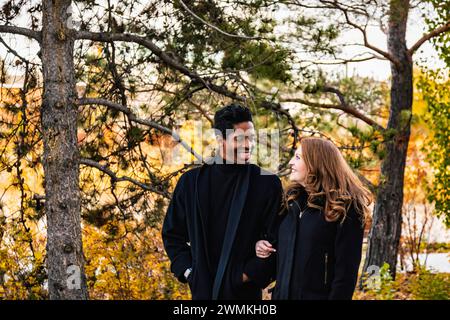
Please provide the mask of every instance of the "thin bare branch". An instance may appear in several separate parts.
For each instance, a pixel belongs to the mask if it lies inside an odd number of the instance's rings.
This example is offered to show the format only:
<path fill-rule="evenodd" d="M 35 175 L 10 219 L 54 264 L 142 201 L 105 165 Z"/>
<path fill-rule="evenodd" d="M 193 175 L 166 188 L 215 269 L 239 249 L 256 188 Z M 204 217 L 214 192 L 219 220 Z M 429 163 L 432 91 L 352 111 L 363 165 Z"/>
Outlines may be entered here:
<path fill-rule="evenodd" d="M 248 98 L 231 91 L 224 85 L 220 86 L 213 83 L 211 78 L 204 78 L 194 71 L 185 66 L 176 59 L 160 48 L 154 43 L 145 37 L 124 33 L 101 33 L 85 31 L 74 31 L 76 39 L 83 39 L 95 41 L 105 42 L 120 41 L 136 43 L 149 49 L 154 54 L 164 63 L 174 69 L 191 78 L 193 84 L 197 83 L 202 85 L 209 90 L 240 102 L 247 103 Z M 269 101 L 263 101 L 261 104 L 262 107 L 273 111 L 286 117 L 291 126 L 296 134 L 300 131 L 292 117 L 287 110 L 284 110 L 279 104 Z"/>
<path fill-rule="evenodd" d="M 419 49 L 421 45 L 430 39 L 450 30 L 450 20 L 443 25 L 437 28 L 426 34 L 421 38 L 408 50 L 408 54 L 411 56 Z"/>
<path fill-rule="evenodd" d="M 202 106 L 201 106 L 190 99 L 187 99 L 187 102 L 190 104 L 200 112 L 208 121 L 211 125 L 211 127 L 214 123 L 213 120 L 209 114 L 208 115 L 207 111 L 202 108 Z"/>
<path fill-rule="evenodd" d="M 386 60 L 386 58 L 378 55 L 372 54 L 370 56 L 358 58 L 356 56 L 348 59 L 342 58 L 337 58 L 333 61 L 329 61 L 311 60 L 301 60 L 301 62 L 304 62 L 313 64 L 318 65 L 316 64 L 325 65 L 335 65 L 342 64 L 355 63 L 367 61 L 375 59 L 384 60 Z"/>
<path fill-rule="evenodd" d="M 212 29 L 228 37 L 249 40 L 260 40 L 264 38 L 260 37 L 254 37 L 243 35 L 239 35 L 231 34 L 222 30 L 216 26 L 210 23 L 203 19 L 192 11 L 189 8 L 182 0 L 179 0 L 180 3 L 187 12 L 196 19 L 198 20 Z"/>
<path fill-rule="evenodd" d="M 194 71 L 191 70 L 178 61 L 177 59 L 161 49 L 154 43 L 145 37 L 124 33 L 101 33 L 85 31 L 74 31 L 76 39 L 83 39 L 95 41 L 106 42 L 120 41 L 136 43 L 145 47 L 158 57 L 162 62 L 185 75 L 192 79 L 195 82 L 202 84 L 208 89 L 237 100 L 243 100 L 244 98 L 232 93 L 224 87 L 218 86 L 212 83 L 208 78 L 204 79 Z"/>
<path fill-rule="evenodd" d="M 184 148 L 196 158 L 199 162 L 203 162 L 203 157 L 199 154 L 190 146 L 184 141 L 181 138 L 178 134 L 170 129 L 159 124 L 153 121 L 144 119 L 137 118 L 135 114 L 127 107 L 113 102 L 105 99 L 93 98 L 82 98 L 77 101 L 77 105 L 102 105 L 119 111 L 127 115 L 129 120 L 158 130 L 168 134 L 172 136 L 174 140 L 181 144 Z"/>
<path fill-rule="evenodd" d="M 325 87 L 321 90 L 325 92 L 335 93 L 338 97 L 340 101 L 340 104 L 330 104 L 320 103 L 314 102 L 299 98 L 280 97 L 279 102 L 287 102 L 298 103 L 306 105 L 317 108 L 332 109 L 341 110 L 348 114 L 349 114 L 363 121 L 373 127 L 381 131 L 384 131 L 384 128 L 372 119 L 366 116 L 356 109 L 347 105 L 343 94 L 338 90 L 334 88 L 329 87 Z"/>
<path fill-rule="evenodd" d="M 20 55 L 19 53 L 8 45 L 0 35 L 0 43 L 11 53 L 25 63 L 32 65 L 38 65 L 35 63 L 33 63 Z"/>
<path fill-rule="evenodd" d="M 340 11 L 341 11 L 345 18 L 347 24 L 360 31 L 363 37 L 364 45 L 366 47 L 376 52 L 389 60 L 393 63 L 398 67 L 401 67 L 401 62 L 388 52 L 376 47 L 369 43 L 367 35 L 366 29 L 354 22 L 350 19 L 348 9 L 343 7 L 336 1 L 330 2 L 332 1 L 322 1 L 325 3 L 331 4 L 334 8 Z"/>
<path fill-rule="evenodd" d="M 163 196 L 167 198 L 170 198 L 169 194 L 165 191 L 157 189 L 147 184 L 138 181 L 127 176 L 122 176 L 118 177 L 115 173 L 106 166 L 103 165 L 95 161 L 89 159 L 83 158 L 80 159 L 80 164 L 96 168 L 110 176 L 113 181 L 118 182 L 123 181 L 127 181 L 136 185 L 140 187 L 145 190 L 153 192 Z"/>

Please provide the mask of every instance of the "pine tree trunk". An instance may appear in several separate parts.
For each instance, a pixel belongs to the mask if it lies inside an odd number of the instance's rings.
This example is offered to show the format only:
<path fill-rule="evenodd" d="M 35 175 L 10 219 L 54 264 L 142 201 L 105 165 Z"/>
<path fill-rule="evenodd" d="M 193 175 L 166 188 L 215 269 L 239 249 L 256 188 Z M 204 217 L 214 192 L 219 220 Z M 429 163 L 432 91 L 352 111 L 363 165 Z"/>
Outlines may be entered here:
<path fill-rule="evenodd" d="M 390 99 L 391 99 L 390 114 L 387 127 L 388 131 L 392 130 L 395 134 L 394 138 L 389 138 L 385 144 L 386 148 L 386 156 L 382 164 L 380 184 L 378 189 L 373 216 L 372 227 L 369 234 L 369 242 L 366 260 L 364 266 L 364 270 L 373 265 L 381 267 L 385 262 L 389 264 L 391 274 L 395 279 L 395 272 L 399 245 L 401 234 L 404 173 L 410 132 L 412 108 L 413 87 L 412 78 L 412 62 L 407 50 L 405 35 L 409 8 L 409 0 L 392 0 L 390 4 L 388 40 L 388 52 L 399 61 L 401 65 L 391 64 L 391 74 L 392 72 Z"/>
<path fill-rule="evenodd" d="M 43 0 L 43 22 L 41 52 L 43 70 L 44 92 L 41 114 L 44 146 L 43 164 L 45 179 L 45 209 L 47 221 L 47 252 L 48 286 L 50 299 L 87 299 L 88 295 L 84 271 L 84 258 L 82 249 L 79 180 L 79 154 L 77 146 L 77 108 L 75 104 L 75 83 L 73 59 L 73 51 L 74 41 L 68 29 L 68 19 L 70 15 L 71 0 Z"/>

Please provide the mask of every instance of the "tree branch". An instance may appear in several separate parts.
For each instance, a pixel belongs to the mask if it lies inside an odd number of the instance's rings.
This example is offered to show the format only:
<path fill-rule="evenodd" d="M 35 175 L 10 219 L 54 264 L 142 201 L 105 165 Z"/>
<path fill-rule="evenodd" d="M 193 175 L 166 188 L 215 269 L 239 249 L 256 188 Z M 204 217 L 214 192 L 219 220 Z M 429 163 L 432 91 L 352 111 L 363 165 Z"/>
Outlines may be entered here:
<path fill-rule="evenodd" d="M 427 34 L 426 34 L 421 38 L 408 50 L 408 53 L 411 57 L 414 53 L 414 52 L 418 50 L 421 45 L 430 39 L 441 34 L 450 30 L 450 20 L 443 25 L 433 30 Z"/>
<path fill-rule="evenodd" d="M 225 86 L 219 86 L 213 83 L 211 78 L 204 78 L 195 72 L 191 70 L 167 53 L 165 52 L 150 40 L 144 37 L 125 33 L 101 33 L 85 31 L 74 31 L 75 38 L 96 41 L 105 42 L 120 41 L 136 43 L 145 47 L 158 57 L 159 57 L 162 62 L 185 75 L 191 78 L 192 82 L 202 84 L 209 90 L 240 102 L 246 103 L 247 97 L 239 95 L 231 91 Z M 286 117 L 296 134 L 300 131 L 295 122 L 287 110 L 284 110 L 279 104 L 268 101 L 262 101 L 261 106 L 267 109 L 272 110 Z"/>
<path fill-rule="evenodd" d="M 340 104 L 326 104 L 314 102 L 299 98 L 286 98 L 280 97 L 280 102 L 289 102 L 298 103 L 306 105 L 317 108 L 332 109 L 342 110 L 346 113 L 351 115 L 363 121 L 373 127 L 381 131 L 386 130 L 374 120 L 366 116 L 360 112 L 356 109 L 347 105 L 344 95 L 337 89 L 328 86 L 324 86 L 322 89 L 323 92 L 335 93 L 338 97 L 340 101 Z"/>
<path fill-rule="evenodd" d="M 38 66 L 38 64 L 36 63 L 34 63 L 28 60 L 23 57 L 15 50 L 8 45 L 0 35 L 0 43 L 11 53 L 19 59 L 26 64 L 32 65 L 34 66 Z"/>
<path fill-rule="evenodd" d="M 367 33 L 365 28 L 363 28 L 352 21 L 351 20 L 348 13 L 348 9 L 341 7 L 338 2 L 334 1 L 330 3 L 334 8 L 342 12 L 345 18 L 347 24 L 353 27 L 361 32 L 363 37 L 364 45 L 366 47 L 376 52 L 389 60 L 393 63 L 398 67 L 401 67 L 401 63 L 393 56 L 388 52 L 386 52 L 370 44 L 368 40 Z M 325 3 L 329 3 L 329 1 L 322 1 Z"/>
<path fill-rule="evenodd" d="M 199 16 L 197 15 L 191 10 L 189 8 L 182 0 L 179 0 L 180 3 L 187 12 L 196 19 L 198 20 L 212 29 L 228 37 L 243 39 L 248 40 L 260 40 L 263 38 L 259 37 L 254 37 L 237 35 L 228 33 L 224 31 L 212 24 L 203 19 Z"/>
<path fill-rule="evenodd" d="M 115 173 L 105 166 L 104 166 L 97 162 L 89 159 L 83 158 L 80 159 L 80 164 L 96 168 L 110 176 L 115 182 L 123 181 L 127 181 L 132 183 L 140 187 L 145 190 L 153 192 L 163 196 L 167 198 L 171 198 L 167 192 L 157 189 L 146 184 L 138 181 L 129 177 L 125 176 L 118 177 Z"/>
<path fill-rule="evenodd" d="M 372 55 L 368 57 L 358 58 L 355 57 L 347 59 L 343 58 L 338 58 L 334 61 L 324 61 L 316 60 L 318 61 L 310 60 L 301 60 L 301 62 L 305 62 L 313 64 L 330 65 L 344 64 L 362 62 L 371 60 L 376 59 L 383 60 L 387 60 L 385 59 L 387 58 L 373 54 Z"/>
<path fill-rule="evenodd" d="M 374 184 L 363 175 L 360 173 L 356 171 L 354 171 L 358 177 L 362 182 L 364 184 L 365 184 L 372 193 L 372 194 L 376 194 L 376 193 L 378 186 Z"/>
<path fill-rule="evenodd" d="M 41 43 L 41 32 L 36 31 L 29 29 L 15 26 L 5 25 L 0 25 L 0 33 L 5 33 L 22 35 L 36 40 Z"/>
<path fill-rule="evenodd" d="M 155 44 L 151 41 L 144 37 L 130 34 L 126 33 L 113 33 L 101 32 L 103 33 L 84 31 L 75 31 L 75 38 L 102 42 L 112 42 L 116 41 L 131 42 L 136 43 L 145 47 L 158 57 L 161 61 L 184 74 L 191 78 L 199 80 L 203 83 L 204 81 L 199 75 L 194 72 L 190 70 L 168 54 L 161 49 Z"/>
<path fill-rule="evenodd" d="M 127 107 L 104 99 L 92 98 L 83 98 L 77 100 L 77 105 L 102 105 L 119 111 L 127 115 L 130 121 L 131 121 L 150 127 L 166 133 L 172 136 L 174 140 L 181 144 L 184 148 L 196 158 L 199 162 L 203 162 L 202 156 L 197 153 L 184 141 L 181 138 L 178 134 L 170 129 L 150 120 L 141 119 L 136 117 L 134 113 Z"/>
<path fill-rule="evenodd" d="M 208 89 L 240 101 L 245 100 L 244 98 L 232 93 L 223 87 L 213 84 L 209 78 L 203 78 L 194 71 L 191 70 L 185 66 L 173 57 L 164 51 L 151 41 L 145 37 L 124 33 L 101 33 L 85 31 L 74 31 L 75 39 L 83 39 L 95 41 L 106 42 L 120 41 L 136 43 L 145 47 L 158 57 L 162 62 L 185 75 L 192 79 L 195 82 L 201 83 Z"/>
<path fill-rule="evenodd" d="M 210 115 L 204 110 L 201 106 L 190 99 L 187 99 L 187 102 L 190 104 L 200 112 L 207 120 L 211 125 L 212 127 L 214 124 L 214 122 Z"/>

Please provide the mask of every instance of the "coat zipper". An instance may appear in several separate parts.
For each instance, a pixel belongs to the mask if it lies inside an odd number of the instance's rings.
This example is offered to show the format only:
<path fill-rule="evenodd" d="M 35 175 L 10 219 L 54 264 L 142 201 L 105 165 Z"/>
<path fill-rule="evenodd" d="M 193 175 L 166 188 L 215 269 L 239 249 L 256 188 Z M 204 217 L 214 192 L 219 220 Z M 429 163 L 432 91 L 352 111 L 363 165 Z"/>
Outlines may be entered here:
<path fill-rule="evenodd" d="M 300 220 L 301 219 L 304 212 L 305 211 L 300 211 L 299 216 Z"/>
<path fill-rule="evenodd" d="M 300 212 L 299 214 L 299 218 L 301 219 L 304 213 L 307 209 L 306 207 L 303 211 L 301 208 L 299 204 L 295 201 L 294 202 L 297 206 L 298 207 Z M 292 207 L 292 204 L 291 205 Z"/>
<path fill-rule="evenodd" d="M 324 283 L 326 286 L 327 282 L 327 273 L 328 257 L 328 253 L 325 253 L 325 276 Z"/>

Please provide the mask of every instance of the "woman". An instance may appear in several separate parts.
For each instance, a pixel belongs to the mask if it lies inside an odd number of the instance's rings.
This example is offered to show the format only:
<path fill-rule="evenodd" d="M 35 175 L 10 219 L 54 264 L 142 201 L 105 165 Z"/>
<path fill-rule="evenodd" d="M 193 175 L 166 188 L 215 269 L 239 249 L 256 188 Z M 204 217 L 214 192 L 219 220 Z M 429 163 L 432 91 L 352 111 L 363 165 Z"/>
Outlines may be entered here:
<path fill-rule="evenodd" d="M 302 300 L 319 299 L 351 299 L 356 285 L 361 255 L 365 217 L 368 213 L 368 207 L 372 200 L 372 196 L 353 172 L 335 145 L 328 140 L 312 137 L 301 139 L 300 146 L 289 163 L 292 170 L 290 177 L 292 183 L 285 192 L 283 218 L 279 228 L 277 250 L 266 240 L 259 240 L 256 245 L 256 255 L 261 258 L 266 258 L 277 251 L 277 265 L 276 284 L 273 294 L 273 299 L 298 299 Z"/>

